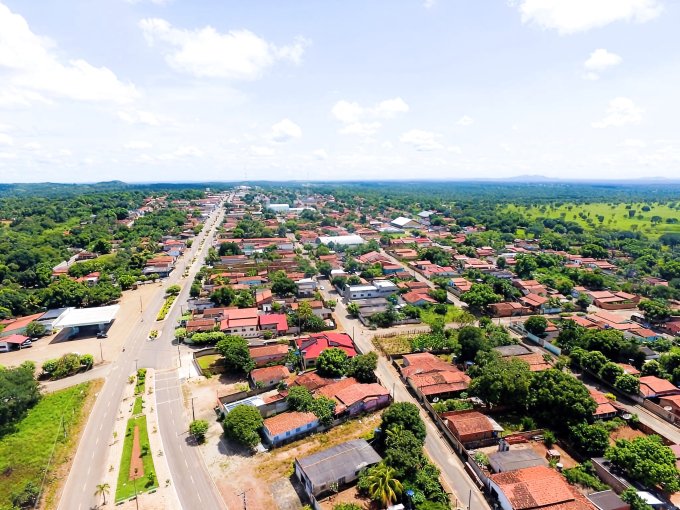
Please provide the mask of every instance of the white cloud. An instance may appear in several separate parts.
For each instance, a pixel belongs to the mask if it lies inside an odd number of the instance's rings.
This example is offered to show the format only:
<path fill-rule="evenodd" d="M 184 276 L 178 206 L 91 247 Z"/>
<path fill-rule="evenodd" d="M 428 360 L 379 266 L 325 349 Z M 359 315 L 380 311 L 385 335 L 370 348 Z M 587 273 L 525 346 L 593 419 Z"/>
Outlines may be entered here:
<path fill-rule="evenodd" d="M 147 149 L 152 147 L 152 144 L 148 142 L 144 141 L 132 141 L 125 143 L 123 146 L 124 149 L 132 150 L 136 150 Z"/>
<path fill-rule="evenodd" d="M 593 128 L 619 127 L 624 125 L 637 124 L 641 122 L 644 110 L 636 105 L 631 99 L 624 97 L 617 97 L 609 102 L 606 114 L 603 119 L 592 124 Z"/>
<path fill-rule="evenodd" d="M 602 71 L 606 69 L 617 65 L 621 63 L 622 59 L 620 56 L 605 49 L 600 48 L 595 50 L 584 63 L 584 67 L 588 70 L 593 71 Z"/>
<path fill-rule="evenodd" d="M 34 151 L 38 150 L 42 148 L 41 144 L 37 142 L 29 142 L 23 145 L 23 147 L 27 150 Z"/>
<path fill-rule="evenodd" d="M 470 125 L 474 123 L 474 119 L 466 115 L 463 115 L 457 122 L 457 124 L 462 126 L 466 126 Z"/>
<path fill-rule="evenodd" d="M 382 124 L 379 122 L 357 122 L 348 124 L 339 130 L 339 134 L 355 135 L 364 136 L 372 136 L 381 128 Z"/>
<path fill-rule="evenodd" d="M 589 57 L 584 63 L 584 68 L 588 71 L 584 74 L 584 78 L 588 80 L 595 80 L 599 79 L 599 73 L 600 73 L 610 68 L 618 65 L 622 62 L 622 58 L 617 54 L 610 52 L 605 49 L 600 48 L 592 52 Z"/>
<path fill-rule="evenodd" d="M 344 123 L 353 123 L 358 121 L 364 113 L 364 109 L 356 102 L 350 102 L 345 100 L 341 100 L 334 105 L 331 112 L 335 118 Z"/>
<path fill-rule="evenodd" d="M 424 0 L 423 2 L 423 6 L 427 9 L 431 9 L 435 4 L 436 6 L 437 0 Z"/>
<path fill-rule="evenodd" d="M 330 112 L 336 119 L 345 124 L 338 132 L 344 134 L 366 136 L 370 136 L 374 134 L 381 128 L 382 124 L 376 119 L 390 119 L 394 118 L 399 114 L 409 112 L 409 105 L 400 97 L 396 97 L 391 99 L 383 100 L 371 107 L 363 107 L 357 103 L 345 100 L 341 100 L 335 103 Z"/>
<path fill-rule="evenodd" d="M 246 80 L 253 80 L 259 78 L 267 68 L 271 67 L 276 61 L 285 60 L 299 64 L 305 49 L 309 44 L 309 40 L 299 37 L 290 45 L 279 47 L 246 30 L 237 30 L 221 33 L 209 26 L 199 29 L 191 30 L 175 28 L 167 20 L 156 18 L 140 20 L 139 24 L 149 45 L 161 43 L 166 61 L 174 70 L 200 77 L 211 77 Z"/>
<path fill-rule="evenodd" d="M 605 26 L 613 22 L 622 21 L 643 23 L 657 17 L 662 9 L 659 0 L 520 0 L 512 4 L 518 6 L 523 23 L 528 23 L 536 25 L 543 29 L 555 29 L 562 35 L 571 34 Z"/>
<path fill-rule="evenodd" d="M 320 160 L 326 160 L 329 158 L 328 154 L 325 149 L 318 149 L 312 152 L 315 159 Z"/>
<path fill-rule="evenodd" d="M 300 138 L 302 135 L 302 130 L 298 125 L 289 119 L 286 118 L 277 123 L 272 126 L 272 130 L 271 139 L 276 142 L 281 143 L 289 141 L 295 138 Z"/>
<path fill-rule="evenodd" d="M 446 148 L 441 142 L 442 135 L 437 133 L 416 129 L 414 129 L 402 134 L 399 140 L 403 143 L 413 146 L 418 151 L 432 151 Z"/>
<path fill-rule="evenodd" d="M 0 133 L 0 145 L 13 145 L 14 141 L 12 137 L 9 135 L 4 133 Z"/>
<path fill-rule="evenodd" d="M 626 139 L 622 142 L 621 146 L 628 148 L 644 148 L 648 145 L 645 141 L 638 139 Z"/>
<path fill-rule="evenodd" d="M 82 59 L 72 59 L 63 63 L 55 53 L 56 44 L 48 39 L 32 32 L 26 20 L 20 15 L 14 13 L 6 6 L 0 3 L 0 69 L 8 70 L 11 74 L 4 81 L 4 86 L 0 93 L 0 104 L 17 104 L 26 106 L 36 101 L 46 101 L 44 95 L 60 97 L 83 101 L 110 101 L 118 103 L 130 102 L 139 95 L 133 84 L 121 82 L 111 70 L 105 67 L 96 67 Z"/>
<path fill-rule="evenodd" d="M 123 110 L 117 112 L 118 117 L 125 122 L 129 124 L 139 124 L 151 126 L 159 126 L 164 119 L 162 119 L 155 114 L 147 111 L 131 109 Z"/>

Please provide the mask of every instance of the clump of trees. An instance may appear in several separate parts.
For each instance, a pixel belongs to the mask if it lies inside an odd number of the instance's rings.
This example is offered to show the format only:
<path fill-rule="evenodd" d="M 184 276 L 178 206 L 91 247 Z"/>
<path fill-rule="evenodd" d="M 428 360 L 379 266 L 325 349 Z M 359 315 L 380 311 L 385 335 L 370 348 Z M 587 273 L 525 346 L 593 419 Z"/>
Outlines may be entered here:
<path fill-rule="evenodd" d="M 93 367 L 94 360 L 93 356 L 89 354 L 80 355 L 75 353 L 68 353 L 58 358 L 45 361 L 42 366 L 43 373 L 52 379 L 59 379 L 73 375 L 82 370 L 88 370 Z"/>
<path fill-rule="evenodd" d="M 9 425 L 20 420 L 30 408 L 31 408 L 40 400 L 40 395 L 38 383 L 34 377 L 35 365 L 31 362 L 25 362 L 17 367 L 11 368 L 6 368 L 0 365 L 0 403 L 0 432 Z"/>
<path fill-rule="evenodd" d="M 252 448 L 256 446 L 260 440 L 259 431 L 263 424 L 263 419 L 257 408 L 247 405 L 239 405 L 230 411 L 223 420 L 223 427 L 225 436 L 230 439 L 245 446 Z"/>

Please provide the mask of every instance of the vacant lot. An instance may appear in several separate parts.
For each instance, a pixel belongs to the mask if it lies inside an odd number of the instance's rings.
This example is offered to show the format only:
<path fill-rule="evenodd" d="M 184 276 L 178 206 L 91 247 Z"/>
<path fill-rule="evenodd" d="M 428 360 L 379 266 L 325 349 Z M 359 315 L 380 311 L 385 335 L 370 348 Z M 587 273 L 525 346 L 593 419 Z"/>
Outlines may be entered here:
<path fill-rule="evenodd" d="M 373 338 L 373 343 L 376 348 L 387 355 L 402 354 L 412 352 L 411 343 L 410 338 L 411 340 L 412 335 L 396 335 L 398 336 L 384 338 L 376 337 Z"/>
<path fill-rule="evenodd" d="M 436 321 L 443 318 L 446 324 L 458 322 L 458 320 L 464 315 L 470 315 L 460 308 L 450 304 L 447 304 L 447 313 L 443 315 L 434 312 L 434 307 L 427 309 L 422 309 L 420 313 L 421 320 L 428 325 L 432 325 Z"/>
<path fill-rule="evenodd" d="M 25 418 L 16 425 L 15 430 L 0 438 L 0 508 L 12 508 L 12 496 L 23 493 L 29 483 L 36 491 L 40 489 L 46 469 L 48 469 L 43 493 L 46 508 L 52 506 L 58 483 L 66 478 L 66 464 L 71 459 L 81 431 L 97 391 L 101 386 L 101 381 L 92 381 L 49 394 L 43 397 L 39 403 L 29 411 Z"/>
<path fill-rule="evenodd" d="M 196 358 L 197 361 L 202 370 L 204 375 L 208 376 L 213 375 L 224 372 L 225 369 L 224 364 L 224 358 L 219 354 L 213 354 L 211 355 L 207 355 Z"/>
<path fill-rule="evenodd" d="M 541 217 L 558 219 L 562 218 L 566 221 L 573 221 L 588 229 L 603 227 L 609 229 L 638 231 L 650 237 L 657 237 L 668 232 L 680 232 L 680 210 L 654 203 L 636 203 L 628 204 L 622 203 L 614 205 L 606 203 L 575 204 L 566 203 L 557 207 L 549 206 L 530 206 L 506 205 L 505 210 L 520 213 L 532 219 Z M 667 223 L 669 219 L 678 223 Z M 643 211 L 643 207 L 651 210 Z M 632 217 L 629 211 L 634 211 Z M 630 209 L 625 208 L 630 204 Z M 660 217 L 660 222 L 656 222 Z"/>

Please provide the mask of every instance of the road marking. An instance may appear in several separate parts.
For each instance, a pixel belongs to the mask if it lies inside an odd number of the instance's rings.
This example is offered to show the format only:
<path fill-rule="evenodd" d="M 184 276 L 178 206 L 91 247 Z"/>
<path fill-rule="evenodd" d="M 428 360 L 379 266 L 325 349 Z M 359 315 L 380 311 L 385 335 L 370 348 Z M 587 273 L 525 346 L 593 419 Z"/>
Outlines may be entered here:
<path fill-rule="evenodd" d="M 184 460 L 184 461 L 187 468 L 188 469 L 189 465 L 188 467 L 188 463 L 185 457 Z M 192 481 L 193 483 L 193 478 Z"/>
<path fill-rule="evenodd" d="M 182 399 L 177 398 L 175 399 L 173 399 L 161 402 L 157 402 L 157 406 L 159 406 L 163 404 L 167 404 L 173 402 L 179 401 Z"/>
<path fill-rule="evenodd" d="M 98 436 L 96 441 L 95 444 L 96 446 L 98 444 L 100 437 Z"/>

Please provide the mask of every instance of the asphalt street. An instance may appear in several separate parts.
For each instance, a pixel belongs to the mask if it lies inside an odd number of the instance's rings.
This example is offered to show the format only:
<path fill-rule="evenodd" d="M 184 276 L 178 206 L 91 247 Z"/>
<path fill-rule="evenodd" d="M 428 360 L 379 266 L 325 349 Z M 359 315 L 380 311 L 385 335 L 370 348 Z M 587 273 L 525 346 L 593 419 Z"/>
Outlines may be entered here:
<path fill-rule="evenodd" d="M 186 510 L 225 509 L 225 505 L 206 469 L 199 451 L 188 440 L 187 433 L 189 418 L 185 414 L 182 398 L 177 359 L 177 348 L 173 343 L 173 330 L 180 313 L 180 303 L 186 302 L 193 277 L 200 267 L 223 216 L 225 210 L 220 206 L 209 219 L 203 233 L 196 237 L 192 246 L 179 261 L 175 270 L 159 287 L 158 293 L 148 302 L 132 335 L 124 342 L 125 349 L 111 366 L 102 389 L 95 403 L 81 439 L 58 506 L 58 510 L 79 510 L 97 507 L 98 498 L 94 494 L 97 486 L 104 477 L 108 453 L 107 448 L 112 440 L 112 434 L 122 394 L 128 378 L 139 367 L 156 368 L 160 394 L 156 395 L 160 430 L 166 459 L 169 465 L 174 485 L 182 508 Z M 185 284 L 171 311 L 161 324 L 155 320 L 164 300 L 164 289 L 175 283 Z M 162 336 L 150 342 L 148 335 L 151 329 L 162 330 Z M 183 278 L 184 266 L 190 264 L 194 255 L 197 259 L 191 266 L 189 276 Z M 199 250 L 201 239 L 207 240 Z"/>

